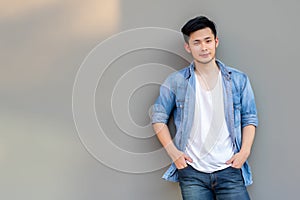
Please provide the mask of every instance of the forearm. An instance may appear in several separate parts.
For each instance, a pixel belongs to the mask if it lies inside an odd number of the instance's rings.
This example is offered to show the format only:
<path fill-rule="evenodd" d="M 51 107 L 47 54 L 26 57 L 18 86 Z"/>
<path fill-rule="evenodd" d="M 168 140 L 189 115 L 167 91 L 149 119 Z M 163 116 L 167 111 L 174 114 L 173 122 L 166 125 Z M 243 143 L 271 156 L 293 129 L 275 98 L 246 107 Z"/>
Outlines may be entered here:
<path fill-rule="evenodd" d="M 179 155 L 178 154 L 179 151 L 178 150 L 174 144 L 172 140 L 171 135 L 169 131 L 169 129 L 167 125 L 163 123 L 155 123 L 154 125 L 153 123 L 153 128 L 158 138 L 158 139 L 167 152 L 170 157 L 171 157 L 173 161 L 177 159 Z"/>
<path fill-rule="evenodd" d="M 187 167 L 187 165 L 186 160 L 190 162 L 194 162 L 193 161 L 190 157 L 186 155 L 181 151 L 177 149 L 172 140 L 171 135 L 169 131 L 169 129 L 167 125 L 163 123 L 155 123 L 154 125 L 153 123 L 153 128 L 159 140 L 167 152 L 168 154 L 175 164 L 177 169 L 181 169 Z"/>
<path fill-rule="evenodd" d="M 245 126 L 242 131 L 242 145 L 240 151 L 234 155 L 233 155 L 231 159 L 226 162 L 226 164 L 231 164 L 232 167 L 237 168 L 241 168 L 248 158 L 251 152 L 251 150 L 255 135 L 255 126 L 251 125 L 247 125 L 249 126 Z"/>
<path fill-rule="evenodd" d="M 256 127 L 252 125 L 247 125 L 249 126 L 245 126 L 242 130 L 242 144 L 240 152 L 246 154 L 248 158 L 249 154 L 250 156 L 252 146 L 254 141 L 255 135 L 255 133 Z"/>

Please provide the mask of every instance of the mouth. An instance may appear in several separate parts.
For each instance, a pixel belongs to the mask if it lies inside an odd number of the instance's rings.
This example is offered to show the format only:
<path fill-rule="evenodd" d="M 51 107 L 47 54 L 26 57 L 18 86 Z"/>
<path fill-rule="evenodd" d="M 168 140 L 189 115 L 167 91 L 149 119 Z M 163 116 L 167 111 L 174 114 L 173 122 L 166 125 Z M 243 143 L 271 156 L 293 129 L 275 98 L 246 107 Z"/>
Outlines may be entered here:
<path fill-rule="evenodd" d="M 204 53 L 206 54 L 200 54 L 199 56 L 203 57 L 207 57 L 211 54 L 207 53 Z"/>

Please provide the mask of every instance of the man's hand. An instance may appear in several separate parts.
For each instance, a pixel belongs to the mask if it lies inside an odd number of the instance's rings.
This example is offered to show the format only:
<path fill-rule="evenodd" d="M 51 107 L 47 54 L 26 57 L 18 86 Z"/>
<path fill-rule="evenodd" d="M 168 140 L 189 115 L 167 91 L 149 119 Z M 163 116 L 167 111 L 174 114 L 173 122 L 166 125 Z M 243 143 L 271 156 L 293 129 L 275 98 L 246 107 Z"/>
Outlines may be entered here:
<path fill-rule="evenodd" d="M 232 156 L 232 158 L 225 163 L 229 165 L 230 163 L 233 168 L 237 168 L 240 169 L 246 161 L 248 159 L 249 155 L 249 153 L 243 152 L 239 152 Z"/>
<path fill-rule="evenodd" d="M 187 167 L 187 162 L 185 161 L 193 162 L 191 158 L 182 152 L 178 150 L 175 151 L 177 152 L 172 152 L 172 154 L 170 156 L 172 159 L 177 169 L 183 169 L 183 168 Z"/>
<path fill-rule="evenodd" d="M 183 153 L 183 152 L 177 149 L 172 140 L 168 127 L 166 124 L 162 123 L 155 123 L 154 125 L 153 123 L 153 128 L 159 140 L 165 149 L 172 160 L 175 164 L 177 169 L 182 169 L 186 167 L 187 167 L 187 165 L 186 161 L 193 162 L 191 158 Z"/>
<path fill-rule="evenodd" d="M 249 126 L 245 126 L 242 130 L 242 146 L 240 152 L 235 154 L 231 159 L 226 162 L 226 164 L 230 164 L 235 168 L 241 168 L 248 158 L 250 154 L 252 145 L 254 140 L 255 132 L 256 127 L 252 125 L 247 125 Z"/>

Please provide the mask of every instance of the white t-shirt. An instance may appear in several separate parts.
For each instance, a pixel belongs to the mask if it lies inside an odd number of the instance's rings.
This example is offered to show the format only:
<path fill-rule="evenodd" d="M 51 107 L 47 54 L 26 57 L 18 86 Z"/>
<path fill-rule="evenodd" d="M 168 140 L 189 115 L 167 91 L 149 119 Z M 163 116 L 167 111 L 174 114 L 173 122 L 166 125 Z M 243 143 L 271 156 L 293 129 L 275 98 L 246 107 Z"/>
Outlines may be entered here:
<path fill-rule="evenodd" d="M 213 90 L 204 90 L 201 86 L 197 77 L 196 80 L 196 92 L 195 105 L 194 120 L 190 135 L 185 152 L 188 155 L 192 158 L 193 162 L 191 163 L 187 161 L 189 164 L 197 170 L 208 173 L 224 169 L 230 166 L 224 163 L 232 157 L 234 153 L 233 148 L 233 144 L 226 124 L 224 110 L 223 91 L 221 71 L 219 73 L 217 82 Z"/>

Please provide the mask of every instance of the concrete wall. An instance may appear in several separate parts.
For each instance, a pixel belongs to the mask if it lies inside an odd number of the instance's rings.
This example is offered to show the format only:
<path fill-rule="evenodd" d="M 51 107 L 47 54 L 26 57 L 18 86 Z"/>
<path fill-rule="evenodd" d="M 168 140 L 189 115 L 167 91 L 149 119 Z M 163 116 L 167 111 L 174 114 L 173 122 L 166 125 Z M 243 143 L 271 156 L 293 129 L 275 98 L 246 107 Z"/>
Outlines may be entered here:
<path fill-rule="evenodd" d="M 107 0 L 82 2 L 78 1 L 40 1 L 33 0 L 22 3 L 0 2 L 0 96 L 0 199 L 58 199 L 119 199 L 168 200 L 181 199 L 178 183 L 165 182 L 160 178 L 170 162 L 151 129 L 148 112 L 157 94 L 159 85 L 168 74 L 185 66 L 191 61 L 191 57 L 184 52 L 182 39 L 178 31 L 187 20 L 198 15 L 205 15 L 216 22 L 220 41 L 217 57 L 227 64 L 246 72 L 250 77 L 256 98 L 260 123 L 250 159 L 253 172 L 254 184 L 248 188 L 253 200 L 270 199 L 296 199 L 299 186 L 298 181 L 300 177 L 298 155 L 299 132 L 298 128 L 299 102 L 299 84 L 298 49 L 300 45 L 298 38 L 300 30 L 298 19 L 299 2 L 293 0 L 283 1 L 272 0 L 258 1 L 239 1 L 235 0 L 221 1 L 181 1 L 177 0 L 169 1 Z"/>

